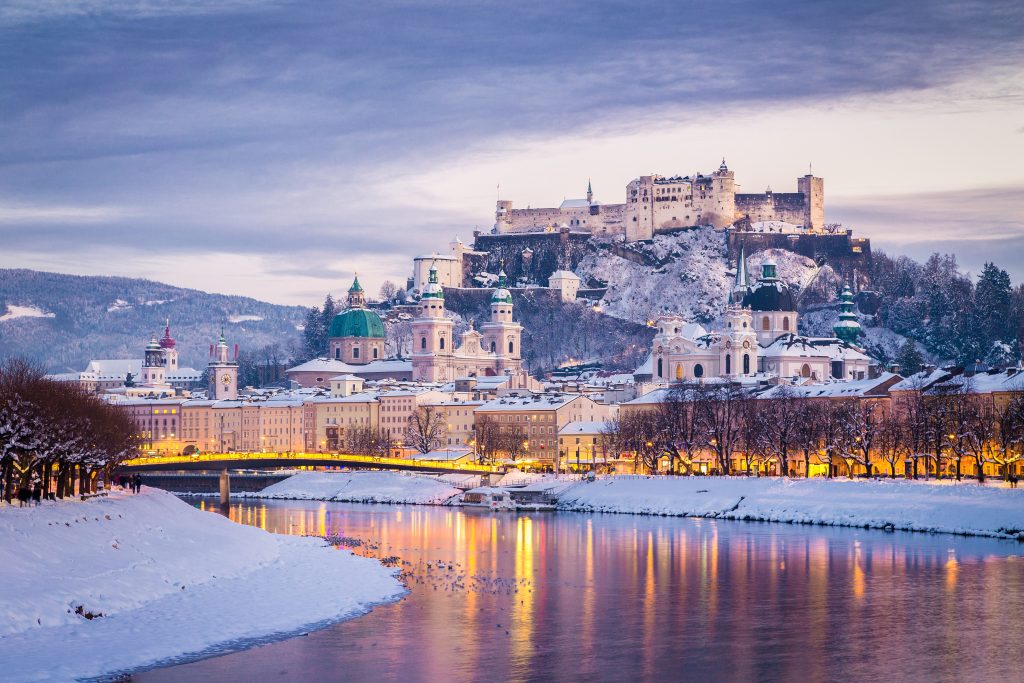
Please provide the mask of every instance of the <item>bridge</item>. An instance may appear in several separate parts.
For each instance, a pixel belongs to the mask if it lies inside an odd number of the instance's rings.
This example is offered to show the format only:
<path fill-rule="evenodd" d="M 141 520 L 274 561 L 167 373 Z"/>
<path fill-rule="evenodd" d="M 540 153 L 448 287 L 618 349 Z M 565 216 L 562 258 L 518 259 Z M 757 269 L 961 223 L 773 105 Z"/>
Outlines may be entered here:
<path fill-rule="evenodd" d="M 122 472 L 268 469 L 281 468 L 315 467 L 319 466 L 413 471 L 431 473 L 454 473 L 486 475 L 505 472 L 505 467 L 471 462 L 455 462 L 443 460 L 427 460 L 416 458 L 333 453 L 293 453 L 233 452 L 229 453 L 206 453 L 188 456 L 151 456 L 135 458 L 124 461 L 120 468 Z"/>

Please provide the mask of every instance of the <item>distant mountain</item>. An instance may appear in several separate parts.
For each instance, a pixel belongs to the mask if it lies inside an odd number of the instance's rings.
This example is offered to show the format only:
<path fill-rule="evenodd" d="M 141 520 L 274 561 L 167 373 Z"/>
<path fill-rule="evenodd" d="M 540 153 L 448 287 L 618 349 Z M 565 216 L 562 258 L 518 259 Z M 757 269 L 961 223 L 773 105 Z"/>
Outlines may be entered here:
<path fill-rule="evenodd" d="M 245 297 L 212 294 L 141 279 L 117 277 L 79 276 L 19 269 L 0 269 L 0 357 L 23 356 L 42 362 L 51 372 L 79 371 L 93 358 L 140 358 L 150 337 L 161 336 L 168 318 L 180 352 L 181 365 L 200 368 L 206 364 L 210 344 L 215 342 L 223 325 L 229 344 L 238 344 L 243 349 L 254 349 L 276 342 L 286 351 L 298 338 L 306 308 L 276 305 Z"/>

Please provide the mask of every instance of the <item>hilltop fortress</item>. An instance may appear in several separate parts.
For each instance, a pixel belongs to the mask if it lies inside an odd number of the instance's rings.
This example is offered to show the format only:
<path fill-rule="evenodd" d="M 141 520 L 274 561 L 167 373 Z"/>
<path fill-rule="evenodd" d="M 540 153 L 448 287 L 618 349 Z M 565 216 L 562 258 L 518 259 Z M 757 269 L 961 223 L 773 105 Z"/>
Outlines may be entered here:
<path fill-rule="evenodd" d="M 553 232 L 564 227 L 597 235 L 624 235 L 627 242 L 649 240 L 656 234 L 690 226 L 710 225 L 720 229 L 727 228 L 741 221 L 748 224 L 776 223 L 778 231 L 818 234 L 825 232 L 823 179 L 809 174 L 797 179 L 797 193 L 774 193 L 770 188 L 761 194 L 736 193 L 735 175 L 723 160 L 718 170 L 708 175 L 700 174 L 668 177 L 649 175 L 633 179 L 626 187 L 625 203 L 603 204 L 595 199 L 589 182 L 585 198 L 564 200 L 559 207 L 515 209 L 511 200 L 497 200 L 494 233 L 499 234 L 534 232 Z"/>

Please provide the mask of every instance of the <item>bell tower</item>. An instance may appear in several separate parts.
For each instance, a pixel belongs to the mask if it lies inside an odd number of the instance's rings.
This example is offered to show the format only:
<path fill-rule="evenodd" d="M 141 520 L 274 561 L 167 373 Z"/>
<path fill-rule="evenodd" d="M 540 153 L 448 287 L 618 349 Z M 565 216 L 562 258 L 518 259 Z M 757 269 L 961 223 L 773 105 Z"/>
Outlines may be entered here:
<path fill-rule="evenodd" d="M 519 372 L 522 366 L 521 353 L 521 344 L 522 326 L 513 321 L 513 301 L 511 293 L 507 288 L 507 278 L 503 268 L 500 272 L 498 285 L 491 298 L 491 314 L 490 321 L 481 326 L 481 330 L 485 352 L 494 353 L 497 357 L 496 370 L 508 374 Z"/>
<path fill-rule="evenodd" d="M 231 360 L 230 351 L 225 339 L 222 329 L 218 342 L 211 350 L 211 360 L 208 366 L 209 385 L 208 398 L 215 400 L 229 400 L 238 398 L 237 384 L 238 376 L 238 363 Z"/>
<path fill-rule="evenodd" d="M 428 282 L 424 287 L 419 304 L 419 316 L 411 322 L 413 342 L 412 359 L 414 380 L 431 381 L 441 381 L 452 379 L 449 376 L 454 342 L 452 321 L 445 316 L 444 292 L 438 281 L 437 268 L 433 263 L 429 271 Z"/>
<path fill-rule="evenodd" d="M 721 375 L 730 377 L 745 376 L 756 374 L 758 365 L 758 350 L 757 335 L 753 328 L 753 322 L 750 310 L 736 304 L 731 304 L 725 312 L 726 328 L 721 347 Z"/>

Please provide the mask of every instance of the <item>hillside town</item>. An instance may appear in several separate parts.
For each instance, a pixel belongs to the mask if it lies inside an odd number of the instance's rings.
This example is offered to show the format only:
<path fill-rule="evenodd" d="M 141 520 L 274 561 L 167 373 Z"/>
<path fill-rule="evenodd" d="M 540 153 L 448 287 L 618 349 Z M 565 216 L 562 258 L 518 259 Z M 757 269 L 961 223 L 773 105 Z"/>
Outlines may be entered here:
<path fill-rule="evenodd" d="M 467 465 L 485 463 L 536 472 L 573 473 L 743 474 L 757 476 L 1017 477 L 1022 473 L 1024 373 L 1019 366 L 922 366 L 909 371 L 870 355 L 850 279 L 836 293 L 832 335 L 808 335 L 798 306 L 801 290 L 781 276 L 774 255 L 789 259 L 787 250 L 758 249 L 759 269 L 751 266 L 745 242 L 739 241 L 724 306 L 708 326 L 673 311 L 647 321 L 648 336 L 641 362 L 631 371 L 602 370 L 602 363 L 583 360 L 545 369 L 524 366 L 523 335 L 513 292 L 536 290 L 529 273 L 547 273 L 546 289 L 562 305 L 598 308 L 605 290 L 589 291 L 562 255 L 538 269 L 530 246 L 515 254 L 489 243 L 494 252 L 481 250 L 454 239 L 449 254 L 415 257 L 407 290 L 382 303 L 370 301 L 356 275 L 344 303 L 327 323 L 322 354 L 283 369 L 283 380 L 263 387 L 239 386 L 238 344 L 231 347 L 223 333 L 210 347 L 206 370 L 180 367 L 170 323 L 143 348 L 143 359 L 93 360 L 84 371 L 50 376 L 97 394 L 135 421 L 142 454 L 198 456 L 210 453 L 346 453 Z M 725 221 L 711 224 L 738 239 L 754 230 L 826 238 L 821 178 L 800 178 L 801 199 L 734 195 L 732 173 L 724 164 L 711 176 L 640 179 L 661 189 L 629 189 L 626 218 L 644 201 L 694 203 L 699 189 L 704 200 L 727 208 Z M 567 202 L 558 210 L 518 210 L 500 201 L 493 234 L 533 233 L 563 247 L 574 229 L 596 230 L 583 215 L 609 218 L 588 187 L 585 204 Z M 488 315 L 479 325 L 447 308 L 449 296 L 486 295 Z M 505 270 L 505 255 L 515 260 L 520 289 L 515 291 Z M 849 249 L 841 258 L 859 258 L 867 252 L 846 231 Z M 646 233 L 680 231 L 680 222 L 656 222 Z M 499 257 L 495 275 L 486 270 Z"/>

